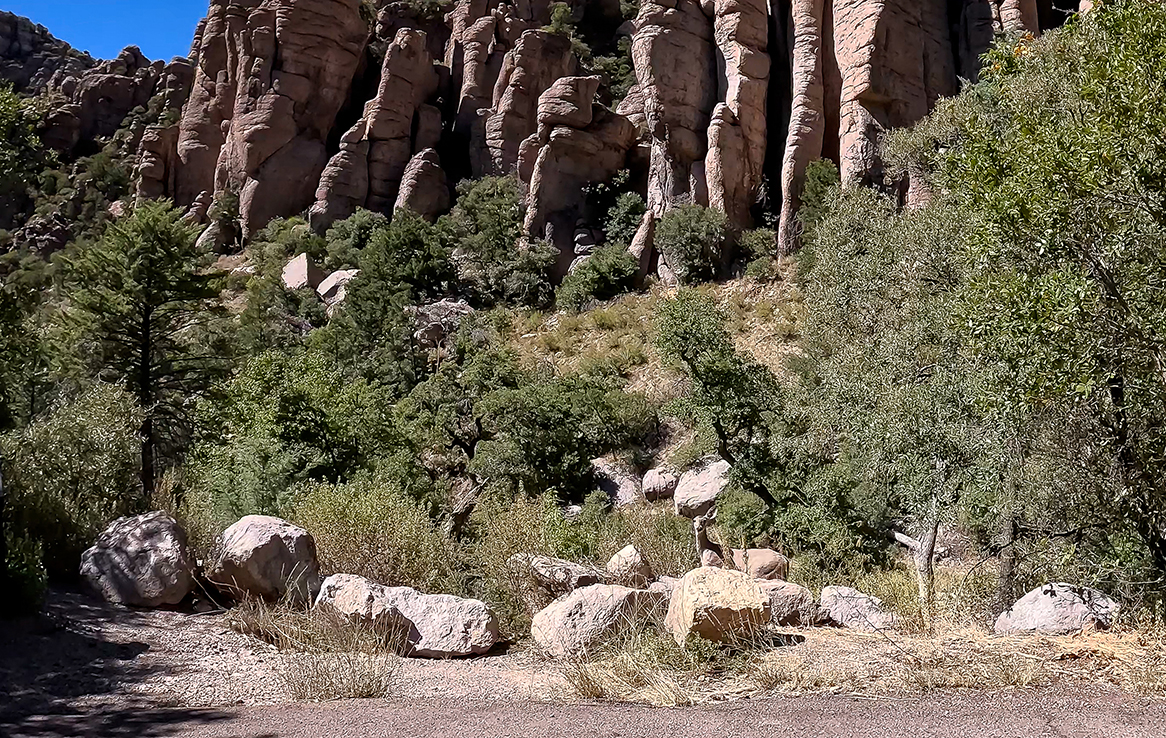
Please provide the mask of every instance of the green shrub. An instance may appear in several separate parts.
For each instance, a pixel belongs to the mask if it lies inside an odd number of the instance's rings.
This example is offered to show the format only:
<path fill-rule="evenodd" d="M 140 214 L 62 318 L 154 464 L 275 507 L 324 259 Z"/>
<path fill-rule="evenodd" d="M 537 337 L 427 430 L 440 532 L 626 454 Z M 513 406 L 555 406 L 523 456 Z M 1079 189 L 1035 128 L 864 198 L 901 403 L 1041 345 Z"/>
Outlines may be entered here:
<path fill-rule="evenodd" d="M 646 206 L 641 196 L 634 192 L 626 192 L 619 195 L 614 203 L 608 211 L 605 223 L 605 236 L 607 243 L 624 247 L 630 246 L 640 226 L 643 216 L 646 211 Z"/>
<path fill-rule="evenodd" d="M 607 300 L 634 289 L 639 266 L 637 260 L 624 248 L 616 243 L 599 249 L 564 279 L 556 294 L 558 304 L 562 307 L 579 309 L 593 300 Z"/>
<path fill-rule="evenodd" d="M 541 308 L 549 303 L 553 294 L 548 271 L 557 258 L 557 251 L 542 242 L 528 242 L 523 233 L 523 200 L 520 186 L 514 177 L 487 177 L 476 181 L 464 181 L 458 185 L 458 201 L 452 211 L 438 220 L 437 227 L 447 248 L 456 256 L 457 273 L 464 291 L 473 302 L 488 306 L 505 303 Z"/>
<path fill-rule="evenodd" d="M 761 280 L 771 279 L 775 274 L 775 260 L 777 256 L 777 233 L 771 228 L 757 228 L 743 232 L 738 239 L 738 246 L 745 256 L 750 259 L 746 269 L 746 275 Z"/>
<path fill-rule="evenodd" d="M 350 573 L 360 575 L 389 586 L 410 586 L 425 592 L 460 593 L 464 588 L 459 546 L 447 538 L 431 517 L 425 499 L 433 494 L 425 474 L 418 475 L 410 463 L 400 465 L 386 464 L 375 473 L 361 475 L 350 482 L 341 484 L 318 482 L 305 484 L 295 490 L 287 514 L 290 519 L 313 533 L 323 573 Z"/>
<path fill-rule="evenodd" d="M 310 351 L 292 355 L 270 352 L 258 355 L 247 362 L 236 377 L 222 387 L 217 396 L 202 403 L 198 409 L 201 438 L 191 450 L 185 470 L 185 484 L 189 488 L 186 513 L 195 529 L 210 530 L 248 514 L 279 514 L 287 500 L 288 491 L 297 481 L 344 481 L 405 444 L 395 432 L 383 394 L 364 381 L 343 376 L 327 355 Z"/>
<path fill-rule="evenodd" d="M 337 222 L 329 228 L 325 236 L 327 244 L 327 255 L 324 262 L 324 269 L 330 272 L 338 270 L 356 268 L 360 263 L 360 255 L 378 233 L 389 228 L 389 218 L 379 213 L 375 213 L 361 208 L 348 218 Z"/>
<path fill-rule="evenodd" d="M 7 556 L 6 561 L 0 561 L 0 579 L 5 585 L 5 596 L 0 602 L 0 617 L 19 616 L 37 612 L 42 605 L 48 582 L 48 575 L 43 562 L 43 547 L 39 542 L 27 537 L 17 537 L 7 526 L 0 534 L 7 536 L 6 546 Z"/>
<path fill-rule="evenodd" d="M 11 539 L 23 542 L 27 557 L 36 545 L 43 549 L 45 569 L 53 576 L 75 577 L 81 553 L 114 518 L 142 512 L 149 501 L 144 499 L 139 481 L 141 445 L 140 430 L 144 414 L 127 392 L 112 386 L 99 384 L 77 398 L 62 404 L 24 429 L 0 437 L 0 455 L 3 459 L 9 520 L 13 530 L 21 533 Z"/>
<path fill-rule="evenodd" d="M 660 220 L 656 227 L 655 244 L 682 283 L 693 284 L 715 278 L 724 268 L 728 252 L 727 219 L 720 211 L 696 205 L 685 205 L 670 210 Z"/>

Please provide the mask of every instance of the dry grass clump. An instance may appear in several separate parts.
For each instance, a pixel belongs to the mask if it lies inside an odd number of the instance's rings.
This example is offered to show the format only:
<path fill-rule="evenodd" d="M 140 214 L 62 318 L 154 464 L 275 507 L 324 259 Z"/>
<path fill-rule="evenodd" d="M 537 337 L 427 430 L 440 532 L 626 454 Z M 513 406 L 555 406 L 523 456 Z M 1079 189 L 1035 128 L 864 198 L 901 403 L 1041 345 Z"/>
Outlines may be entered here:
<path fill-rule="evenodd" d="M 371 625 L 358 626 L 332 610 L 306 610 L 282 604 L 272 605 L 252 598 L 229 611 L 226 617 L 228 626 L 237 632 L 257 638 L 275 646 L 280 655 L 274 670 L 289 695 L 296 701 L 326 701 L 340 699 L 386 697 L 391 693 L 394 679 L 400 665 L 398 654 L 405 634 L 394 628 Z"/>

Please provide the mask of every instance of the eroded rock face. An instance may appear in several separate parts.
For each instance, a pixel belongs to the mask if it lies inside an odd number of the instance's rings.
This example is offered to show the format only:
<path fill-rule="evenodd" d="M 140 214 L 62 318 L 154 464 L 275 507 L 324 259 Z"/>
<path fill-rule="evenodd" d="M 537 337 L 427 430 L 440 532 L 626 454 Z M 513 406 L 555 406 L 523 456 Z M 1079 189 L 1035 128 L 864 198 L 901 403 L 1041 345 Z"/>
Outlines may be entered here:
<path fill-rule="evenodd" d="M 312 203 L 320 175 L 328 161 L 326 142 L 339 112 L 346 101 L 370 32 L 360 12 L 360 0 L 266 0 L 257 4 L 252 0 L 214 0 L 197 42 L 197 68 L 192 95 L 184 110 L 177 151 L 182 164 L 177 191 L 178 202 L 188 203 L 202 190 L 237 192 L 243 233 L 246 237 L 274 217 L 301 211 Z"/>
<path fill-rule="evenodd" d="M 401 182 L 415 150 L 414 123 L 422 106 L 437 91 L 438 77 L 427 49 L 425 33 L 416 30 L 404 28 L 398 31 L 385 56 L 380 84 L 376 97 L 366 106 L 363 117 L 342 137 L 340 152 L 332 158 L 321 177 L 310 219 L 316 230 L 324 230 L 336 220 L 348 217 L 360 206 L 376 212 L 390 212 L 398 198 Z"/>
<path fill-rule="evenodd" d="M 118 518 L 99 537 L 94 546 L 82 554 L 80 573 L 87 584 L 107 601 L 135 607 L 156 607 L 179 604 L 190 594 L 194 585 L 194 559 L 188 547 L 186 531 L 165 512 L 153 512 L 144 515 Z"/>
<path fill-rule="evenodd" d="M 531 628 L 532 636 L 539 647 L 550 655 L 560 657 L 585 655 L 617 631 L 645 612 L 664 605 L 668 597 L 662 592 L 638 590 L 616 585 L 593 585 L 575 591 L 555 601 L 534 616 Z"/>
<path fill-rule="evenodd" d="M 1113 625 L 1120 608 L 1117 603 L 1097 590 L 1065 583 L 1050 583 L 1032 590 L 999 616 L 995 624 L 995 633 L 1000 634 L 1012 634 L 1026 632 L 1043 632 L 1055 634 L 1066 634 L 1086 628 L 1107 629 Z"/>
<path fill-rule="evenodd" d="M 275 517 L 254 515 L 244 517 L 224 531 L 217 542 L 215 553 L 206 571 L 207 579 L 231 596 L 255 596 L 270 600 L 286 599 L 293 603 L 310 600 L 319 588 L 319 571 L 314 539 L 306 530 Z"/>
<path fill-rule="evenodd" d="M 451 200 L 449 183 L 438 154 L 434 148 L 426 148 L 412 157 L 402 173 L 398 194 L 393 210 L 403 208 L 409 210 L 431 221 L 449 210 Z"/>

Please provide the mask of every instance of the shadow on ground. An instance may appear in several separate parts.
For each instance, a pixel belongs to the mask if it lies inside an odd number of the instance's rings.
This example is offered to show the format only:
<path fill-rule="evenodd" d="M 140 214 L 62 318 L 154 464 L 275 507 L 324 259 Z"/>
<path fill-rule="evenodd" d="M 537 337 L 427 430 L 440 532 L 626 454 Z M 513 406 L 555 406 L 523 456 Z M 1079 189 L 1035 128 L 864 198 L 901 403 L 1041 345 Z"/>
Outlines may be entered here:
<path fill-rule="evenodd" d="M 105 606 L 75 593 L 59 593 L 39 616 L 12 621 L 0 621 L 0 736 L 36 738 L 55 736 L 178 736 L 194 725 L 229 719 L 228 713 L 208 710 L 169 710 L 126 696 L 125 688 L 158 672 L 157 667 L 146 667 L 139 658 L 150 646 L 138 641 L 120 642 L 106 638 L 103 627 L 113 622 L 129 625 L 142 618 L 142 613 Z"/>

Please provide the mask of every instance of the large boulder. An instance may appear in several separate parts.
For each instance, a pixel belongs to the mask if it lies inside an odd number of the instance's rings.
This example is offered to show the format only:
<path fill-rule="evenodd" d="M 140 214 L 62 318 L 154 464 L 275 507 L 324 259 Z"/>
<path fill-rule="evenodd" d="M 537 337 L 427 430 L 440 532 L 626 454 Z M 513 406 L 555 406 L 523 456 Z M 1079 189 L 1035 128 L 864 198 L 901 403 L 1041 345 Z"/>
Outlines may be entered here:
<path fill-rule="evenodd" d="M 715 567 L 702 567 L 687 573 L 673 591 L 665 620 L 666 626 L 678 643 L 682 644 L 691 636 L 697 636 L 711 641 L 726 642 L 753 637 L 767 627 L 771 619 L 770 599 L 756 580 L 741 572 Z"/>
<path fill-rule="evenodd" d="M 886 611 L 882 600 L 849 587 L 839 586 L 828 586 L 821 591 L 821 608 L 824 618 L 832 624 L 857 630 L 878 631 L 894 627 L 896 620 L 894 614 Z"/>
<path fill-rule="evenodd" d="M 1106 629 L 1112 626 L 1121 606 L 1100 592 L 1091 588 L 1064 583 L 1050 583 L 1032 590 L 999 616 L 995 624 L 995 633 L 1000 634 L 1010 634 L 1036 631 L 1055 634 L 1071 633 L 1086 628 Z"/>
<path fill-rule="evenodd" d="M 426 305 L 406 307 L 406 313 L 413 316 L 415 329 L 413 337 L 420 347 L 427 349 L 436 349 L 457 332 L 463 320 L 467 317 L 474 314 L 475 310 L 465 301 L 448 298 Z"/>
<path fill-rule="evenodd" d="M 704 465 L 684 473 L 679 479 L 673 497 L 674 508 L 677 515 L 690 518 L 695 518 L 706 514 L 712 510 L 719 495 L 727 485 L 729 480 L 730 464 L 720 459 L 713 461 L 708 461 Z"/>
<path fill-rule="evenodd" d="M 486 654 L 500 641 L 499 626 L 495 615 L 485 603 L 474 599 L 466 599 L 444 594 L 424 594 L 407 587 L 388 587 L 384 589 L 387 604 L 397 609 L 413 626 L 407 637 L 408 648 L 406 655 L 425 658 L 450 658 Z"/>
<path fill-rule="evenodd" d="M 606 566 L 607 571 L 612 581 L 638 589 L 646 587 L 655 580 L 655 574 L 650 564 L 633 544 L 629 544 L 611 557 Z"/>
<path fill-rule="evenodd" d="M 119 518 L 102 532 L 94 545 L 82 554 L 80 574 L 89 586 L 107 601 L 135 607 L 156 607 L 179 604 L 190 594 L 194 585 L 194 559 L 189 551 L 186 532 L 174 519 L 164 512 L 152 512 L 143 515 Z"/>
<path fill-rule="evenodd" d="M 307 253 L 300 253 L 289 260 L 282 271 L 282 281 L 286 289 L 290 290 L 309 289 L 316 290 L 324 280 L 325 276 Z"/>
<path fill-rule="evenodd" d="M 349 574 L 336 574 L 324 579 L 313 607 L 322 610 L 331 610 L 357 624 L 372 628 L 387 635 L 399 635 L 403 640 L 412 630 L 412 625 L 392 602 L 384 586 L 360 576 Z"/>
<path fill-rule="evenodd" d="M 780 626 L 809 627 L 815 625 L 819 620 L 819 610 L 811 592 L 804 587 L 790 582 L 773 580 L 757 582 L 761 589 L 769 599 L 772 624 Z"/>
<path fill-rule="evenodd" d="M 295 604 L 311 598 L 319 587 L 318 563 L 314 539 L 306 530 L 274 517 L 253 515 L 244 517 L 224 531 L 217 542 L 214 554 L 207 571 L 207 578 L 223 591 L 234 596 L 255 596 L 270 600 L 286 599 Z"/>
<path fill-rule="evenodd" d="M 534 640 L 548 654 L 559 657 L 585 655 L 609 636 L 647 610 L 662 606 L 667 600 L 666 594 L 614 585 L 593 585 L 575 591 L 557 600 L 534 616 L 531 629 Z"/>

